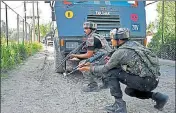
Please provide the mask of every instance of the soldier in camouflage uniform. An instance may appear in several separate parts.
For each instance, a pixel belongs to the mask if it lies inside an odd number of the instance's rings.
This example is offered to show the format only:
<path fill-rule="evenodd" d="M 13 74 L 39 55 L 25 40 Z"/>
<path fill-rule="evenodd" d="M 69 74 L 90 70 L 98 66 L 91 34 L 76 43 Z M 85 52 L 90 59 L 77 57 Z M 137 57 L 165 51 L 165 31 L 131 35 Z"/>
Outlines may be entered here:
<path fill-rule="evenodd" d="M 132 97 L 136 97 L 140 99 L 148 99 L 150 98 L 156 102 L 155 108 L 161 111 L 168 100 L 168 96 L 158 92 L 151 92 L 157 87 L 158 83 L 158 77 L 160 76 L 159 67 L 159 62 L 157 56 L 154 54 L 149 50 L 142 45 L 134 41 L 131 41 L 128 39 L 130 34 L 129 30 L 125 28 L 118 28 L 120 29 L 115 29 L 111 30 L 110 34 L 112 45 L 117 47 L 118 45 L 118 48 L 112 55 L 110 59 L 105 65 L 93 66 L 92 65 L 79 68 L 80 71 L 89 71 L 95 73 L 106 73 L 106 77 L 108 80 L 111 95 L 115 97 L 115 102 L 113 105 L 104 107 L 106 110 L 111 113 L 127 113 L 125 101 L 122 98 L 122 93 L 120 85 L 120 82 L 126 85 L 127 85 L 125 92 L 126 94 Z"/>
<path fill-rule="evenodd" d="M 85 22 L 83 25 L 84 31 L 87 37 L 86 43 L 87 49 L 87 53 L 83 54 L 72 54 L 71 57 L 75 57 L 81 59 L 86 59 L 91 57 L 96 54 L 100 52 L 104 52 L 106 54 L 107 52 L 107 54 L 112 51 L 112 49 L 109 45 L 106 39 L 102 36 L 96 33 L 97 26 L 98 25 L 92 22 Z M 86 92 L 98 91 L 98 85 L 96 81 L 95 80 L 95 75 L 89 72 L 83 72 L 83 76 L 87 78 L 89 82 L 87 86 L 82 89 L 85 93 Z M 100 86 L 100 89 L 105 88 L 107 88 L 107 84 L 105 80 L 102 77 L 103 86 Z M 100 60 L 102 61 L 98 63 L 101 64 L 106 64 L 103 61 L 105 60 Z M 85 62 L 85 60 L 83 60 L 79 63 L 81 63 Z"/>

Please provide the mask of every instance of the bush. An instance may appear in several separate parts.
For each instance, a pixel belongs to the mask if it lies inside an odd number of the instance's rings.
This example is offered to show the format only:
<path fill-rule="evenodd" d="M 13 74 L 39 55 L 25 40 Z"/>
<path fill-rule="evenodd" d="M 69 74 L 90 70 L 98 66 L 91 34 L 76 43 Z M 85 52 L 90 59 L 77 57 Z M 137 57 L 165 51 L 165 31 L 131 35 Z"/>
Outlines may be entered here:
<path fill-rule="evenodd" d="M 2 44 L 1 47 L 1 67 L 2 71 L 6 71 L 12 68 L 16 65 L 20 63 L 24 60 L 30 56 L 34 54 L 42 49 L 42 45 L 41 44 L 36 42 L 32 43 L 19 44 L 12 42 L 14 43 L 9 43 L 8 47 L 6 44 Z"/>

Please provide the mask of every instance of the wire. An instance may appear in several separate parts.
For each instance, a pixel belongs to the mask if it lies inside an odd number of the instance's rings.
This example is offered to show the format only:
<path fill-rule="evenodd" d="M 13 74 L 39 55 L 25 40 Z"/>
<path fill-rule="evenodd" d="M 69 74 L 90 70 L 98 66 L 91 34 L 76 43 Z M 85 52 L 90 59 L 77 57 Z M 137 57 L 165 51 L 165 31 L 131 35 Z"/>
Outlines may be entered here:
<path fill-rule="evenodd" d="M 22 4 L 14 8 L 11 9 L 16 9 L 22 7 L 24 5 Z"/>
<path fill-rule="evenodd" d="M 146 6 L 150 5 L 159 1 L 155 1 L 150 3 L 149 3 L 144 6 Z"/>
<path fill-rule="evenodd" d="M 12 8 L 12 9 L 16 9 L 22 7 L 23 6 L 22 2 L 19 6 Z M 5 8 L 1 8 L 1 9 L 5 9 Z M 7 9 L 11 9 L 10 8 L 7 8 Z"/>

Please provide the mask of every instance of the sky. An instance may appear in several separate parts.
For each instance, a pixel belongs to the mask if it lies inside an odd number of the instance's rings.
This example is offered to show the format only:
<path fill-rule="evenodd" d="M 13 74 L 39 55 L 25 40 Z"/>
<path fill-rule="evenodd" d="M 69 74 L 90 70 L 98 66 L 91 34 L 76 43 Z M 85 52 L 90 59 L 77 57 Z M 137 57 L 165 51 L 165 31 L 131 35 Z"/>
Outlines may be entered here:
<path fill-rule="evenodd" d="M 45 3 L 43 2 L 45 1 L 39 1 L 39 5 L 40 15 L 41 19 L 40 17 L 40 23 L 49 23 L 47 22 L 51 21 L 51 10 L 49 4 Z M 155 21 L 155 20 L 157 17 L 156 7 L 157 3 L 155 3 L 146 7 L 146 22 L 148 26 L 149 22 Z M 20 15 L 23 17 L 24 15 L 24 8 L 23 1 L 5 1 L 5 3 L 6 3 L 12 8 Z M 10 18 L 9 19 L 9 24 L 11 28 L 16 28 L 17 24 L 14 20 L 18 20 L 15 18 L 17 18 L 15 12 L 14 14 L 11 10 L 7 10 L 10 12 L 8 14 Z M 32 15 L 32 3 L 27 3 L 27 7 L 26 5 L 27 11 L 27 16 Z M 5 9 L 2 9 L 1 18 L 3 20 L 5 20 Z M 27 22 L 30 23 L 31 21 L 31 19 L 27 19 Z M 4 8 L 5 7 L 1 1 L 2 8 Z M 35 15 L 37 15 L 37 14 L 36 10 L 38 9 L 35 9 Z M 147 3 L 153 2 L 151 1 L 147 1 Z"/>
<path fill-rule="evenodd" d="M 40 23 L 49 23 L 47 22 L 51 21 L 51 9 L 49 5 L 49 4 L 44 3 L 44 1 L 39 1 L 39 6 L 40 18 L 41 16 L 40 21 Z M 22 1 L 3 1 L 6 3 L 13 9 L 22 17 L 24 17 L 24 2 Z M 9 25 L 11 26 L 8 26 L 13 28 L 17 26 L 16 24 L 17 20 L 16 14 L 9 9 L 8 12 L 8 16 L 10 17 L 9 20 Z M 27 3 L 26 6 L 27 9 L 26 14 L 28 16 L 32 16 L 32 3 Z M 1 18 L 3 20 L 5 20 L 5 9 L 2 9 Z M 35 15 L 37 15 L 37 10 L 36 6 L 37 6 L 35 2 Z M 27 22 L 30 23 L 32 22 L 32 19 L 27 19 Z M 0 7 L 4 8 L 5 7 L 1 1 L 1 5 L 3 5 Z"/>

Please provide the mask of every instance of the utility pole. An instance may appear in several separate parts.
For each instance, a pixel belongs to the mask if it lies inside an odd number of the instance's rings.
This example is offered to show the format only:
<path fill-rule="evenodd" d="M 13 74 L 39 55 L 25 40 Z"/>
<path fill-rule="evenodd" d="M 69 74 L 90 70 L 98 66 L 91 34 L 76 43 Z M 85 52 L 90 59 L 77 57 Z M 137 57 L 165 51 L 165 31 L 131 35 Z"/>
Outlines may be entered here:
<path fill-rule="evenodd" d="M 25 28 L 25 38 L 27 42 L 27 30 L 26 17 L 26 1 L 24 1 L 24 17 L 25 21 L 24 19 L 25 24 L 24 22 Z"/>
<path fill-rule="evenodd" d="M 175 24 L 176 22 L 176 0 L 175 2 Z M 176 36 L 176 24 L 175 26 L 175 38 Z"/>
<path fill-rule="evenodd" d="M 17 31 L 18 43 L 19 45 L 19 14 L 17 14 Z"/>
<path fill-rule="evenodd" d="M 33 21 L 33 40 L 31 41 L 35 41 L 35 16 L 34 5 L 34 1 L 32 1 L 32 7 L 33 11 L 32 9 L 33 13 L 33 17 L 32 15 Z"/>
<path fill-rule="evenodd" d="M 1 26 L 0 28 L 0 45 L 1 43 Z M 0 14 L 2 14 L 1 9 L 1 1 L 0 4 Z M 0 27 L 2 23 L 2 22 L 0 19 Z M 0 56 L 2 59 L 1 55 Z M 1 15 L 0 17 L 1 19 Z M 0 51 L 1 53 L 1 49 Z M 0 67 L 1 69 L 1 65 Z"/>
<path fill-rule="evenodd" d="M 164 44 L 164 0 L 162 3 L 162 44 Z"/>
<path fill-rule="evenodd" d="M 6 22 L 6 32 L 7 44 L 8 47 L 8 38 L 9 40 L 8 31 L 8 12 L 7 7 L 8 9 L 7 4 L 5 4 L 5 10 Z"/>
<path fill-rule="evenodd" d="M 30 32 L 31 30 L 32 34 L 31 32 L 32 39 L 31 37 L 31 42 L 34 41 L 39 41 L 40 39 L 40 35 L 39 26 L 38 29 L 38 33 L 39 33 L 38 37 L 35 36 L 36 32 L 35 34 L 36 30 L 35 32 L 36 28 L 35 30 L 35 19 L 39 18 L 38 19 L 38 27 L 39 25 L 39 19 L 40 17 L 39 16 L 35 16 L 35 11 L 34 7 L 35 9 L 34 5 L 35 7 L 35 3 L 37 3 L 37 15 L 39 15 L 38 4 L 37 2 L 39 1 L 35 2 L 37 1 L 26 1 L 26 3 L 32 3 L 32 14 L 33 12 L 32 16 L 26 16 L 26 19 L 32 19 L 32 26 L 28 28 L 32 29 L 28 31 Z M 37 38 L 38 38 L 38 39 L 37 40 Z"/>
<path fill-rule="evenodd" d="M 40 43 L 40 34 L 39 21 L 39 11 L 38 4 L 38 0 L 37 2 L 37 12 L 38 24 L 38 40 Z"/>

